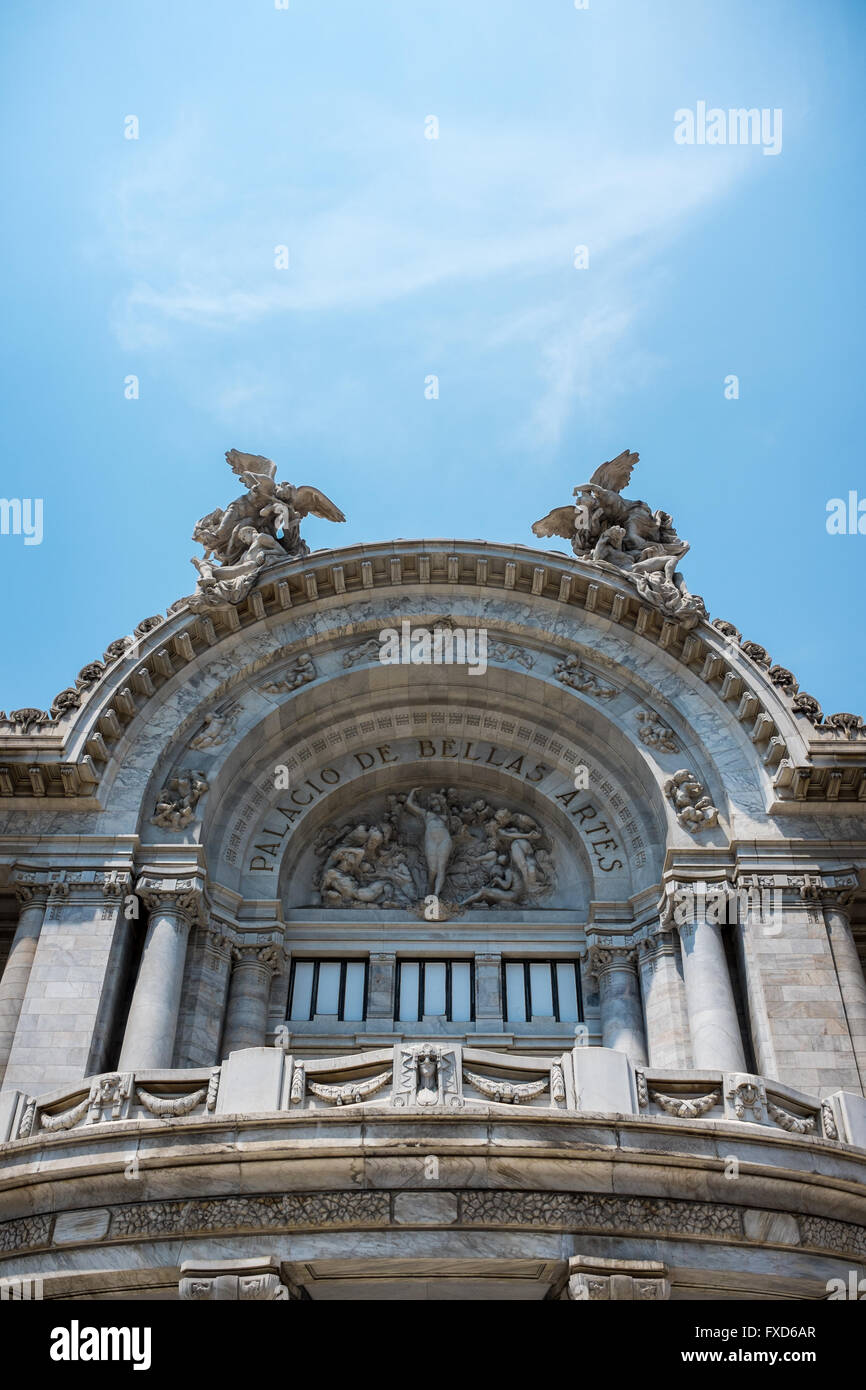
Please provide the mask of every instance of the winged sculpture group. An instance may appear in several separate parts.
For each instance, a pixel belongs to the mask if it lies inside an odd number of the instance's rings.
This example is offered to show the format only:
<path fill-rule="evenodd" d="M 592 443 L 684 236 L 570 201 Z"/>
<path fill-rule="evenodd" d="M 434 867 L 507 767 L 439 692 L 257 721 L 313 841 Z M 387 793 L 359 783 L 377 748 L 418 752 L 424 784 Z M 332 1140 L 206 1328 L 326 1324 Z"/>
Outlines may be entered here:
<path fill-rule="evenodd" d="M 690 548 L 688 542 L 678 536 L 669 513 L 651 509 L 646 502 L 622 496 L 640 455 L 626 450 L 594 471 L 590 481 L 574 488 L 574 503 L 554 509 L 531 527 L 537 538 L 559 536 L 570 541 L 576 557 L 620 574 L 635 586 L 641 598 L 688 628 L 707 616 L 701 597 L 690 593 L 676 567 Z M 345 515 L 324 493 L 310 485 L 297 486 L 276 481 L 276 466 L 270 459 L 233 450 L 226 451 L 226 460 L 247 490 L 225 508 L 217 508 L 198 522 L 192 537 L 204 547 L 204 556 L 192 558 L 199 575 L 195 594 L 186 602 L 196 611 L 240 603 L 251 591 L 265 568 L 287 558 L 304 558 L 310 550 L 300 535 L 301 520 L 309 514 L 337 523 L 345 522 Z"/>
<path fill-rule="evenodd" d="M 636 586 L 639 596 L 688 628 L 708 616 L 702 599 L 688 590 L 676 566 L 689 550 L 689 543 L 678 536 L 669 513 L 651 509 L 645 501 L 622 497 L 640 455 L 626 450 L 594 471 L 590 481 L 574 487 L 574 503 L 554 509 L 532 526 L 533 533 L 540 538 L 559 536 L 570 541 L 576 557 L 619 571 Z"/>
<path fill-rule="evenodd" d="M 342 524 L 346 519 L 341 510 L 316 488 L 308 485 L 297 486 L 276 482 L 276 464 L 267 458 L 231 449 L 225 456 L 233 472 L 240 477 L 247 491 L 224 508 L 217 508 L 197 522 L 192 538 L 204 547 L 204 556 L 192 559 L 199 575 L 196 592 L 189 605 L 198 610 L 240 603 L 253 588 L 262 570 L 274 562 L 309 555 L 309 548 L 300 536 L 300 522 L 309 514 Z"/>

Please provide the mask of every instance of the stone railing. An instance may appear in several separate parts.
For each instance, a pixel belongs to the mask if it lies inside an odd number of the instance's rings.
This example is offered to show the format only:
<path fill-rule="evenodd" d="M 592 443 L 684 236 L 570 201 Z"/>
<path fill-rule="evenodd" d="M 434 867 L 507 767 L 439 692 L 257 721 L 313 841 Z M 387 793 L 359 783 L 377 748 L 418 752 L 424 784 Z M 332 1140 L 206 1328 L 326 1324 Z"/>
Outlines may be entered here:
<path fill-rule="evenodd" d="M 13 1090 L 0 1095 L 0 1142 L 46 1138 L 91 1125 L 126 1120 L 166 1123 L 210 1120 L 228 1115 L 297 1114 L 353 1111 L 366 1116 L 404 1114 L 531 1110 L 534 1117 L 587 1114 L 702 1125 L 714 1122 L 744 1124 L 813 1141 L 849 1144 L 866 1149 L 866 1098 L 842 1090 L 820 1099 L 760 1076 L 738 1072 L 672 1071 L 633 1067 L 624 1053 L 602 1048 L 578 1048 L 554 1057 L 505 1054 L 449 1043 L 403 1042 L 347 1056 L 296 1059 L 278 1047 L 252 1048 L 232 1053 L 221 1066 L 207 1069 L 113 1072 L 86 1080 L 77 1087 L 34 1098 Z"/>
<path fill-rule="evenodd" d="M 124 1072 L 107 1073 L 83 1081 L 79 1086 L 34 1098 L 13 1090 L 0 1095 L 0 1141 L 50 1136 L 85 1126 L 121 1120 L 165 1119 L 186 1116 L 202 1117 L 214 1111 L 219 1085 L 220 1067 L 199 1070 Z"/>

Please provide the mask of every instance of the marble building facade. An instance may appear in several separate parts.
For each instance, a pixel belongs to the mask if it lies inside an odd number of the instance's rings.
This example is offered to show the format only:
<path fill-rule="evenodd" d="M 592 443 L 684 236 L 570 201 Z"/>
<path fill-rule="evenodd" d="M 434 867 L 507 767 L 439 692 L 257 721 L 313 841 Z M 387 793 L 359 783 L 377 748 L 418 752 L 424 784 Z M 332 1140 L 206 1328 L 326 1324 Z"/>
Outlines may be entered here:
<path fill-rule="evenodd" d="M 825 713 L 796 677 L 729 621 L 711 618 L 677 569 L 688 549 L 667 517 L 623 496 L 638 456 L 621 454 L 533 529 L 571 539 L 574 558 L 532 545 L 419 539 L 307 552 L 298 528 L 309 511 L 339 523 L 343 514 L 319 492 L 278 483 L 270 461 L 230 452 L 245 493 L 198 523 L 197 589 L 90 661 L 49 710 L 12 710 L 0 727 L 0 1281 L 35 1281 L 46 1298 L 826 1299 L 837 1280 L 866 1279 L 866 731 L 858 715 Z M 383 632 L 409 633 L 398 659 L 383 660 Z"/>

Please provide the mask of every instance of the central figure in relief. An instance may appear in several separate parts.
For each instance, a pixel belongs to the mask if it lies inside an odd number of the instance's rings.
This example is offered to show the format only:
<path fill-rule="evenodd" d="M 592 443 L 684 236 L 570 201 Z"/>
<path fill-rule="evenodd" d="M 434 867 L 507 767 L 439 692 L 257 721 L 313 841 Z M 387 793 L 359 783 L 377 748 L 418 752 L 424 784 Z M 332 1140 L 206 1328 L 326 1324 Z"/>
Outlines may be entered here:
<path fill-rule="evenodd" d="M 551 841 L 532 816 L 504 806 L 494 807 L 483 797 L 466 802 L 455 787 L 423 790 L 416 786 L 407 793 L 388 795 L 380 814 L 324 826 L 317 838 L 314 849 L 322 864 L 313 879 L 320 905 L 335 908 L 415 909 L 427 894 L 443 899 L 455 907 L 473 906 L 500 908 L 532 905 L 552 891 L 555 881 Z"/>

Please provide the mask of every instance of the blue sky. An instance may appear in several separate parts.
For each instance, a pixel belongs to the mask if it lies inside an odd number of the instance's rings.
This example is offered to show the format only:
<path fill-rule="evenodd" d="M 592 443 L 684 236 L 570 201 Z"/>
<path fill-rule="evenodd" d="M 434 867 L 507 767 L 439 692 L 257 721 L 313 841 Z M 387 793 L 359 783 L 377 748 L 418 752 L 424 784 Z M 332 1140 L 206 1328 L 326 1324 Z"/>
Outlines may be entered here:
<path fill-rule="evenodd" d="M 864 6 L 856 0 L 728 0 L 595 0 L 582 12 L 569 0 L 288 0 L 181 0 L 139 6 L 97 3 L 39 6 L 8 0 L 2 11 L 1 101 L 5 148 L 2 496 L 44 498 L 43 544 L 0 535 L 2 707 L 46 706 L 108 643 L 194 587 L 192 525 L 236 493 L 222 454 L 229 446 L 274 457 L 285 480 L 318 484 L 346 511 L 348 525 L 307 524 L 312 547 L 413 536 L 452 536 L 532 543 L 531 521 L 570 499 L 573 485 L 627 446 L 642 455 L 629 493 L 668 510 L 693 547 L 682 568 L 692 590 L 795 673 L 828 710 L 863 711 L 862 591 L 866 536 L 826 534 L 826 501 L 866 487 L 861 418 L 864 180 Z M 755 146 L 677 146 L 673 112 L 697 104 L 782 109 L 783 149 L 774 158 Z M 589 269 L 574 269 L 574 246 L 589 246 Z M 124 399 L 124 378 L 139 377 L 139 400 Z M 274 246 L 289 246 L 289 269 L 275 268 Z M 727 375 L 739 376 L 739 400 L 724 399 Z M 439 376 L 439 399 L 424 399 L 427 375 Z M 139 140 L 124 139 L 126 116 L 139 118 Z M 438 117 L 439 139 L 425 139 L 427 116 Z"/>

